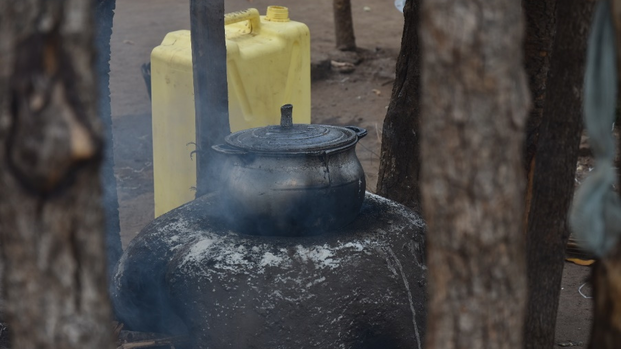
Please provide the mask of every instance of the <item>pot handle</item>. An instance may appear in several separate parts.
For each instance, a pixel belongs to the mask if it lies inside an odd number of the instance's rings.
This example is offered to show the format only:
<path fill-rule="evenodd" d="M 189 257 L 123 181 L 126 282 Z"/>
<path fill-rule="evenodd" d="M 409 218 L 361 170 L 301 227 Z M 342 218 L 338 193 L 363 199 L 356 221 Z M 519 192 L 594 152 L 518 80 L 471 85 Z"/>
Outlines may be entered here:
<path fill-rule="evenodd" d="M 220 153 L 222 153 L 228 155 L 243 155 L 247 154 L 247 152 L 243 150 L 233 147 L 227 144 L 217 144 L 219 145 L 214 145 L 213 144 L 212 149 Z"/>
<path fill-rule="evenodd" d="M 358 137 L 358 139 L 360 139 L 366 136 L 368 132 L 367 131 L 366 129 L 360 127 L 354 126 L 345 126 L 345 128 L 347 128 L 355 132 Z"/>

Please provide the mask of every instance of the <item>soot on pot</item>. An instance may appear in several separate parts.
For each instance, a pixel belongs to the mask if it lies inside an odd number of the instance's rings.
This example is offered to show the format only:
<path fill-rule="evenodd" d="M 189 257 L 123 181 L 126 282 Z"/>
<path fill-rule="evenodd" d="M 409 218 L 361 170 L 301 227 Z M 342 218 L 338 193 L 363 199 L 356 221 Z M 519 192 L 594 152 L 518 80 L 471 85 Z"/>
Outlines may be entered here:
<path fill-rule="evenodd" d="M 290 236 L 315 235 L 344 226 L 356 218 L 363 201 L 366 184 L 364 172 L 355 152 L 355 146 L 359 139 L 366 135 L 366 130 L 356 127 L 342 127 L 323 125 L 291 124 L 292 106 L 284 105 L 281 111 L 281 125 L 239 131 L 226 137 L 226 143 L 212 147 L 225 157 L 221 175 L 223 206 L 231 223 L 237 228 L 250 234 Z"/>

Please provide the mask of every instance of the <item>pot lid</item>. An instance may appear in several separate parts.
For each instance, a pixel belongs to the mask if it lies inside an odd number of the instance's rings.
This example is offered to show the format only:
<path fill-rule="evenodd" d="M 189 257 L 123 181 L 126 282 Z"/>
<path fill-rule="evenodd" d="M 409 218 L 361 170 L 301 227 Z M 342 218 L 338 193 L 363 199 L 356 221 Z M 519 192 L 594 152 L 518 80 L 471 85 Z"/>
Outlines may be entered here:
<path fill-rule="evenodd" d="M 281 125 L 275 125 L 238 131 L 225 137 L 225 142 L 229 145 L 249 151 L 254 152 L 293 153 L 312 152 L 335 149 L 348 146 L 356 143 L 358 139 L 358 133 L 354 130 L 349 128 L 336 126 L 307 124 L 292 124 L 292 106 L 289 103 L 281 108 Z"/>

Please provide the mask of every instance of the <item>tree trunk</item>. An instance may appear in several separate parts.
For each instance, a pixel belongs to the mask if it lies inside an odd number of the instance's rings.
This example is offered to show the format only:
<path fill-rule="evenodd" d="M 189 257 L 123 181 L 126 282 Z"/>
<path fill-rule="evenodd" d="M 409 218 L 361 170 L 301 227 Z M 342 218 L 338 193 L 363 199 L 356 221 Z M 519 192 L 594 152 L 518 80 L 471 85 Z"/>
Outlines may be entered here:
<path fill-rule="evenodd" d="M 96 103 L 98 94 L 94 70 L 93 0 L 48 1 L 44 0 L 0 1 L 0 120 L 0 251 L 4 260 L 3 295 L 6 302 L 5 310 L 11 331 L 13 348 L 111 348 L 110 312 L 106 286 L 106 265 L 99 171 L 103 152 L 102 126 L 99 120 Z"/>
<path fill-rule="evenodd" d="M 404 10 L 405 21 L 400 54 L 397 61 L 396 78 L 393 87 L 391 99 L 383 125 L 381 154 L 377 190 L 378 194 L 399 202 L 415 210 L 420 212 L 420 189 L 419 185 L 420 163 L 420 148 L 419 141 L 420 115 L 420 60 L 418 26 L 419 22 L 419 4 L 417 0 L 407 0 Z"/>
<path fill-rule="evenodd" d="M 356 49 L 352 15 L 351 8 L 351 0 L 333 0 L 333 6 L 335 30 L 336 44 L 337 49 L 344 51 L 352 51 Z"/>
<path fill-rule="evenodd" d="M 104 158 L 101 170 L 101 174 L 103 190 L 103 200 L 105 213 L 107 258 L 109 275 L 111 274 L 123 251 L 120 236 L 120 227 L 116 178 L 114 174 L 114 164 L 113 141 L 109 83 L 110 63 L 110 41 L 111 37 L 115 4 L 116 0 L 96 0 L 95 8 L 96 38 L 97 57 L 96 62 L 98 80 L 99 100 L 99 113 L 104 126 L 105 141 Z"/>
<path fill-rule="evenodd" d="M 589 349 L 614 349 L 618 348 L 621 341 L 621 243 L 619 243 L 609 256 L 602 259 L 595 264 L 592 272 L 593 294 L 593 320 L 589 343 Z"/>
<path fill-rule="evenodd" d="M 529 81 L 529 88 L 531 92 L 533 105 L 528 118 L 526 126 L 525 157 L 525 166 L 528 176 L 525 218 L 525 222 L 528 222 L 529 207 L 532 194 L 532 179 L 534 167 L 534 162 L 543 114 L 545 104 L 546 88 L 549 73 L 553 42 L 556 34 L 556 14 L 557 0 L 522 0 L 526 23 L 526 35 L 524 44 L 525 58 L 525 66 Z"/>
<path fill-rule="evenodd" d="M 566 244 L 569 237 L 569 231 L 567 223 L 569 207 L 573 198 L 575 173 L 582 127 L 582 89 L 586 55 L 587 34 L 594 2 L 581 0 L 568 0 L 557 6 L 557 31 L 552 50 L 549 75 L 542 95 L 544 99 L 543 112 L 538 130 L 528 130 L 539 134 L 529 179 L 527 226 L 527 251 L 528 303 L 524 334 L 526 348 L 550 348 L 554 346 L 555 328 L 565 255 Z M 537 88 L 534 92 L 536 96 L 541 90 Z"/>
<path fill-rule="evenodd" d="M 524 176 L 522 157 L 523 132 L 529 100 L 522 60 L 523 19 L 519 2 L 509 0 L 489 1 L 480 0 L 424 1 L 421 9 L 422 67 L 422 100 L 421 141 L 423 209 L 428 226 L 429 307 L 426 348 L 517 348 L 522 346 L 522 332 L 526 301 L 526 282 L 524 252 L 524 237 L 522 233 Z"/>
<path fill-rule="evenodd" d="M 591 330 L 589 348 L 592 349 L 609 349 L 618 348 L 621 341 L 621 240 L 610 253 L 595 264 L 592 272 L 593 294 L 593 321 Z M 616 38 L 618 86 L 621 81 L 621 0 L 611 0 L 613 18 L 615 26 Z M 618 147 L 621 148 L 621 142 Z"/>

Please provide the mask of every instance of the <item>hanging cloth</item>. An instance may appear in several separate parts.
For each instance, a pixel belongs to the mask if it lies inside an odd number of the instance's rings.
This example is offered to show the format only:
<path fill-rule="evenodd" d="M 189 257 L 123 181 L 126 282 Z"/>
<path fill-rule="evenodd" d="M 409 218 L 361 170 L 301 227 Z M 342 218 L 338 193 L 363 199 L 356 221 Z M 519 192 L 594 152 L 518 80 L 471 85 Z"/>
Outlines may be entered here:
<path fill-rule="evenodd" d="M 579 188 L 570 211 L 570 227 L 573 233 L 582 243 L 584 248 L 593 253 L 598 257 L 603 257 L 615 246 L 621 235 L 621 198 L 612 189 L 617 180 L 617 174 L 614 167 L 616 145 L 611 130 L 615 117 L 617 98 L 617 78 L 615 36 L 610 4 L 607 0 L 597 4 L 589 37 L 584 85 L 584 121 L 591 149 L 596 161 L 595 169 Z"/>

